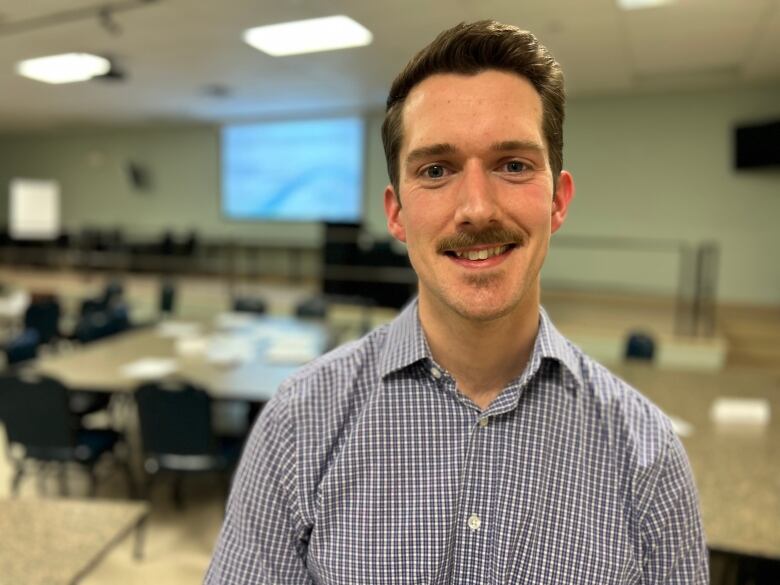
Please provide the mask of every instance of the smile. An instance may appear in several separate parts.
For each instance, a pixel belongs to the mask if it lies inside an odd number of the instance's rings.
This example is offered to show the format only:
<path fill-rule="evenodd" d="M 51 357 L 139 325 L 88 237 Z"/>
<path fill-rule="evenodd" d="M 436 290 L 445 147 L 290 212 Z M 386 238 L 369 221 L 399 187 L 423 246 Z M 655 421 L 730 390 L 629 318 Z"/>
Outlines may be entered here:
<path fill-rule="evenodd" d="M 490 268 L 501 264 L 517 246 L 516 243 L 506 244 L 483 247 L 478 249 L 473 249 L 450 250 L 445 252 L 445 255 L 452 259 L 456 263 L 466 268 Z"/>
<path fill-rule="evenodd" d="M 486 260 L 489 258 L 505 253 L 510 246 L 508 245 L 496 246 L 498 247 L 485 248 L 478 250 L 466 250 L 458 251 L 458 250 L 451 252 L 457 257 L 474 261 L 481 260 Z"/>

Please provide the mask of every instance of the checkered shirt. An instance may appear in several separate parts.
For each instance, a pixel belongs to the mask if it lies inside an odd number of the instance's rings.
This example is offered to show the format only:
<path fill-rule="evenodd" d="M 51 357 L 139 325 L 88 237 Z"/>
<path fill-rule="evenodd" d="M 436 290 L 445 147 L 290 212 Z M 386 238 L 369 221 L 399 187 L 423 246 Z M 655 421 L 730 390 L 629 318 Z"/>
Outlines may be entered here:
<path fill-rule="evenodd" d="M 506 585 L 708 584 L 708 565 L 694 482 L 686 456 L 667 419 L 651 402 L 582 353 L 556 330 L 542 309 L 534 351 L 525 370 L 483 411 L 457 390 L 452 376 L 433 360 L 413 304 L 387 325 L 310 363 L 286 382 L 262 412 L 249 439 L 233 485 L 221 534 L 204 582 L 210 585 L 273 585 L 315 583 L 325 585 L 435 584 Z"/>

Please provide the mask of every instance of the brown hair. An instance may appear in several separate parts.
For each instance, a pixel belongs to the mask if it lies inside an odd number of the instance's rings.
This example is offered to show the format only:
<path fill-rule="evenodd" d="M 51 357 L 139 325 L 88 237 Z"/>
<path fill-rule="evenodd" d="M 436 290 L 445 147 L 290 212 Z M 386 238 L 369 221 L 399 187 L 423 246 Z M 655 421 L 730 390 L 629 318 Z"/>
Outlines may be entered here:
<path fill-rule="evenodd" d="M 451 73 L 474 75 L 489 68 L 518 74 L 530 81 L 540 96 L 543 108 L 542 130 L 547 144 L 554 182 L 562 170 L 563 128 L 565 96 L 562 70 L 547 49 L 539 43 L 532 33 L 494 21 L 484 20 L 470 24 L 462 23 L 439 34 L 434 41 L 414 56 L 393 82 L 387 100 L 387 107 L 382 129 L 382 136 L 389 176 L 397 195 L 399 195 L 399 156 L 403 135 L 403 106 L 408 95 L 414 87 L 428 77 L 440 73 Z"/>

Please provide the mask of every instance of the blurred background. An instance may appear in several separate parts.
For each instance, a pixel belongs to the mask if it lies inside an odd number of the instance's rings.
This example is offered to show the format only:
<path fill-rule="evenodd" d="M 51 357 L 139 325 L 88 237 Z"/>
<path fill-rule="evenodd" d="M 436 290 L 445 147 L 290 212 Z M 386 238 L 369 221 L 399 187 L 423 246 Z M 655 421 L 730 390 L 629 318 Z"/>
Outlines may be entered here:
<path fill-rule="evenodd" d="M 387 237 L 382 201 L 387 174 L 380 133 L 389 83 L 408 60 L 440 31 L 459 22 L 491 18 L 532 30 L 563 66 L 568 93 L 564 161 L 578 188 L 566 225 L 554 238 L 543 274 L 543 304 L 564 334 L 648 395 L 669 413 L 689 452 L 700 490 L 715 583 L 777 583 L 780 554 L 780 229 L 780 0 L 626 0 L 482 1 L 226 0 L 211 3 L 186 0 L 13 0 L 0 3 L 0 343 L 5 364 L 0 385 L 0 418 L 6 428 L 0 472 L 0 527 L 17 546 L 0 553 L 0 575 L 44 571 L 40 582 L 86 583 L 200 582 L 222 520 L 227 478 L 252 420 L 282 378 L 316 355 L 391 319 L 416 291 L 404 249 Z M 345 27 L 323 36 L 330 49 L 278 56 L 257 49 L 260 26 L 345 15 L 358 24 L 356 47 L 333 47 L 350 35 Z M 41 65 L 24 60 L 73 53 L 93 54 L 96 68 L 80 81 L 61 82 L 70 65 L 55 62 L 56 83 L 41 81 Z M 287 42 L 320 38 L 312 29 L 277 34 Z M 153 433 L 163 427 L 187 441 Z"/>

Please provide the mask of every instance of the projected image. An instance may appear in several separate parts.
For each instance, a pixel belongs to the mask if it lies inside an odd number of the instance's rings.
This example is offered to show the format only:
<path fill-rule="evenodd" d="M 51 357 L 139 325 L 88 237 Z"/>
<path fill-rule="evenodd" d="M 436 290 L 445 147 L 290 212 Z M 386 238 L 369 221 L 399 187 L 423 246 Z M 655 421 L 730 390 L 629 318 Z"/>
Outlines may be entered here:
<path fill-rule="evenodd" d="M 345 118 L 228 126 L 222 130 L 222 206 L 226 216 L 237 219 L 254 219 L 288 221 L 356 221 L 360 219 L 362 186 L 363 121 L 357 118 Z"/>

